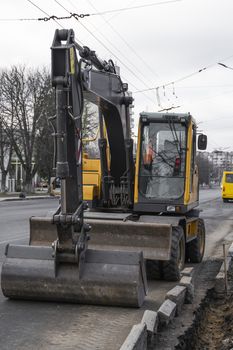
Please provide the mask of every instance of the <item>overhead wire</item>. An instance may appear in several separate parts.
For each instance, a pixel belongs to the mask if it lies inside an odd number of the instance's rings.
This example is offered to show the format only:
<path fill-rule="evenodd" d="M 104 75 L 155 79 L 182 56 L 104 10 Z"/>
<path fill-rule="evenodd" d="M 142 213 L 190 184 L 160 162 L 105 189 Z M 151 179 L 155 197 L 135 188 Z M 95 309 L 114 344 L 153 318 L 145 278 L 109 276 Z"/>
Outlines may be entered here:
<path fill-rule="evenodd" d="M 153 87 L 152 87 L 148 90 L 142 90 L 134 91 L 134 93 L 136 93 L 148 91 L 155 90 L 160 88 L 164 88 L 180 82 L 185 80 L 205 71 L 208 69 L 220 64 L 221 66 L 225 66 L 225 68 L 228 68 L 233 69 L 223 64 L 221 64 L 217 62 L 214 63 L 209 65 L 182 77 L 177 79 L 160 85 Z M 221 59 L 221 61 L 224 61 L 229 59 L 233 57 L 233 55 L 231 55 Z"/>
<path fill-rule="evenodd" d="M 73 18 L 71 17 L 83 18 L 89 16 L 89 14 L 84 14 L 72 13 L 68 16 L 61 16 L 53 15 L 45 17 L 33 18 L 0 18 L 0 21 L 42 21 L 46 22 L 52 20 L 65 20 Z"/>
<path fill-rule="evenodd" d="M 180 2 L 184 0 L 170 0 L 168 1 L 164 1 L 156 2 L 148 4 L 140 5 L 129 7 L 127 7 L 119 9 L 108 10 L 100 12 L 93 13 L 91 14 L 92 16 L 97 15 L 104 15 L 110 13 L 120 12 L 125 11 L 136 9 L 140 9 L 142 8 L 155 6 L 159 5 L 172 3 L 176 2 Z"/>
<path fill-rule="evenodd" d="M 227 65 L 220 62 L 218 62 L 218 66 L 219 65 L 223 67 L 228 69 L 233 70 L 233 68 L 229 66 L 227 66 Z"/>
<path fill-rule="evenodd" d="M 0 21 L 43 21 L 41 20 L 47 21 L 55 19 L 58 20 L 62 20 L 71 19 L 72 17 L 83 18 L 89 16 L 103 15 L 105 14 L 119 12 L 133 10 L 142 8 L 146 7 L 150 7 L 160 5 L 177 2 L 184 1 L 182 0 L 170 0 L 168 1 L 164 1 L 147 4 L 123 8 L 110 10 L 107 10 L 103 12 L 99 12 L 88 14 L 83 14 L 71 13 L 70 16 L 60 16 L 54 15 L 50 16 L 46 14 L 42 9 L 42 12 L 48 17 L 40 18 L 0 18 Z M 40 7 L 35 4 L 31 1 L 28 2 L 30 2 L 36 7 L 40 10 Z"/>
<path fill-rule="evenodd" d="M 31 0 L 25 0 L 28 2 L 44 14 L 49 17 L 51 16 L 47 13 L 47 12 L 42 9 Z M 55 23 L 57 23 L 60 27 L 64 29 L 64 27 L 55 19 L 53 19 Z"/>

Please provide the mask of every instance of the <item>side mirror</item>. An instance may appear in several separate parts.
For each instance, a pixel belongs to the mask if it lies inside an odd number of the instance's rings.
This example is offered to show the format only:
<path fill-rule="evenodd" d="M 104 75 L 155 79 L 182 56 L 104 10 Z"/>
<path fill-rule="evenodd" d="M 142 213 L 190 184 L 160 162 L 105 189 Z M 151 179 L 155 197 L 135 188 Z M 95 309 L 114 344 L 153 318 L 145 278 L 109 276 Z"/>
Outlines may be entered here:
<path fill-rule="evenodd" d="M 198 137 L 198 149 L 201 150 L 206 150 L 207 146 L 207 135 L 203 134 L 200 134 Z"/>

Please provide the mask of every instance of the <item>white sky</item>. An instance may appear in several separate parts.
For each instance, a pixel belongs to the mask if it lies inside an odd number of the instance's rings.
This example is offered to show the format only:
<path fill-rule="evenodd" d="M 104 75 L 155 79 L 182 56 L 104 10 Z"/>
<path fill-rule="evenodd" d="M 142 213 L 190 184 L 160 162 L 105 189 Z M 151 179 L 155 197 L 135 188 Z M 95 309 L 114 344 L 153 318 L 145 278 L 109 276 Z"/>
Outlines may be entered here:
<path fill-rule="evenodd" d="M 76 40 L 96 51 L 101 59 L 111 59 L 121 67 L 121 77 L 129 83 L 129 89 L 133 91 L 163 85 L 169 82 L 175 81 L 200 69 L 213 64 L 211 68 L 186 80 L 175 84 L 165 88 L 165 97 L 163 88 L 159 89 L 160 98 L 163 108 L 181 105 L 175 112 L 190 112 L 200 124 L 200 129 L 208 135 L 208 150 L 219 149 L 233 150 L 232 134 L 233 130 L 233 70 L 224 68 L 214 63 L 221 62 L 233 68 L 233 24 L 232 20 L 233 0 L 184 0 L 177 2 L 85 18 L 78 21 L 73 19 L 58 22 L 65 28 L 74 28 L 76 35 Z M 7 68 L 14 64 L 25 64 L 29 66 L 50 66 L 50 49 L 55 29 L 60 27 L 53 21 L 45 22 L 16 22 L 0 21 L 1 36 L 0 41 L 1 50 L 0 59 L 0 68 Z M 116 1 L 98 0 L 57 0 L 71 12 L 82 13 L 91 13 L 153 3 L 157 0 L 120 0 Z M 0 0 L 0 18 L 36 18 L 46 16 L 26 0 Z M 158 105 L 155 91 L 141 93 L 133 93 L 135 100 L 134 105 L 135 123 L 137 123 L 139 113 L 144 110 L 149 111 L 157 111 L 162 108 Z M 53 0 L 31 0 L 50 15 L 64 16 L 68 13 Z M 95 35 L 96 39 L 84 28 L 82 24 Z M 97 39 L 102 42 L 104 46 Z"/>

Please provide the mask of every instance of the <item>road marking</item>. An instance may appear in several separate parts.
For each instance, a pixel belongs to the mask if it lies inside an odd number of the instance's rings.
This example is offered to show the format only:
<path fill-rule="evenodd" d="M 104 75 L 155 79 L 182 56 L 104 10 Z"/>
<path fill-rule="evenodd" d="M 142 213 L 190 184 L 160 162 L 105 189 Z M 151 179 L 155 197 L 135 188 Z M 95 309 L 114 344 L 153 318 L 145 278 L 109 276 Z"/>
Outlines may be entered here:
<path fill-rule="evenodd" d="M 4 241 L 0 241 L 0 245 L 3 244 L 8 243 L 14 241 L 20 240 L 28 237 L 28 235 L 23 235 L 25 236 L 16 237 L 18 238 L 14 237 L 11 239 L 6 240 Z"/>

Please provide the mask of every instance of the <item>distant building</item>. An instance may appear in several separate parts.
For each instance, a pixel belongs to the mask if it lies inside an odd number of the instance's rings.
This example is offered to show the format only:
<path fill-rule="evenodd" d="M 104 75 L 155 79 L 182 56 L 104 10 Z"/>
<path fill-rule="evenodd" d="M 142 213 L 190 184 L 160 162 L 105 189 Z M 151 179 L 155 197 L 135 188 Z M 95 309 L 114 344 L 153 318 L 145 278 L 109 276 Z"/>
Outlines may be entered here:
<path fill-rule="evenodd" d="M 218 182 L 220 182 L 222 177 L 223 171 L 230 170 L 228 171 L 233 171 L 233 152 L 229 152 L 221 150 L 215 150 L 211 152 L 203 151 L 205 152 L 200 152 L 196 153 L 198 154 L 203 158 L 208 160 L 211 166 L 212 170 L 211 174 L 210 174 L 212 179 Z"/>

